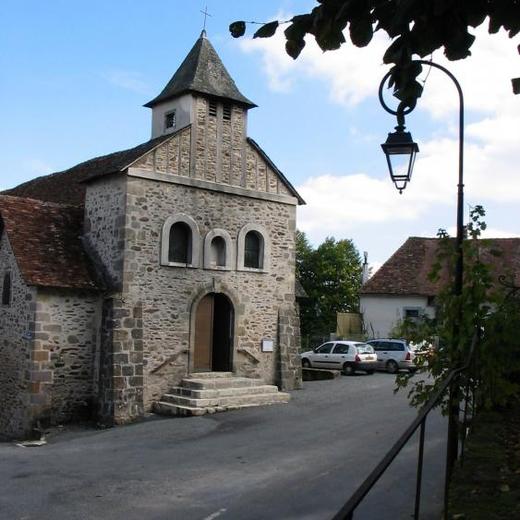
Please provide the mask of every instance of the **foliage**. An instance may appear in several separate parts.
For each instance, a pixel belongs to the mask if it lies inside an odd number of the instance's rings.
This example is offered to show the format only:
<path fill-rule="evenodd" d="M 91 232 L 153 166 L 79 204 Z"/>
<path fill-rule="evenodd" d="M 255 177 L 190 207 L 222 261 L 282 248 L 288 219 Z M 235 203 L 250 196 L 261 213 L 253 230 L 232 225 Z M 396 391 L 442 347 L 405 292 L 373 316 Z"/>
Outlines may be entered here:
<path fill-rule="evenodd" d="M 485 213 L 481 206 L 477 206 L 470 212 L 470 222 L 467 227 L 468 238 L 463 244 L 464 264 L 464 281 L 461 302 L 462 316 L 459 312 L 459 301 L 453 294 L 452 288 L 449 284 L 438 297 L 436 319 L 424 319 L 417 323 L 406 321 L 400 323 L 394 333 L 411 341 L 428 343 L 436 346 L 428 357 L 419 358 L 419 364 L 424 374 L 431 377 L 414 378 L 407 374 L 398 374 L 396 390 L 410 386 L 409 395 L 412 405 L 418 406 L 424 404 L 441 383 L 450 370 L 464 365 L 469 357 L 472 339 L 476 329 L 480 336 L 470 369 L 461 375 L 461 390 L 475 386 L 469 397 L 474 398 L 479 405 L 489 408 L 506 404 L 511 398 L 520 396 L 520 342 L 518 334 L 520 327 L 520 298 L 513 296 L 509 289 L 497 282 L 499 278 L 492 265 L 481 260 L 483 248 L 499 257 L 500 252 L 491 250 L 489 241 L 479 238 L 486 226 L 482 219 Z M 431 274 L 432 279 L 437 279 L 455 262 L 454 242 L 442 229 L 439 235 L 439 254 Z M 450 280 L 452 272 L 447 272 Z"/>
<path fill-rule="evenodd" d="M 346 42 L 344 32 L 347 28 L 350 39 L 355 46 L 364 47 L 370 43 L 375 31 L 384 31 L 392 40 L 383 57 L 384 64 L 393 64 L 390 86 L 394 86 L 394 94 L 407 106 L 414 106 L 422 91 L 422 87 L 417 78 L 423 68 L 412 60 L 415 55 L 425 58 L 441 47 L 449 60 L 464 59 L 471 55 L 470 49 L 476 37 L 469 31 L 488 21 L 488 33 L 496 33 L 501 29 L 506 30 L 511 38 L 520 32 L 520 0 L 512 0 L 318 0 L 318 4 L 311 12 L 296 16 L 285 22 L 274 21 L 264 24 L 255 32 L 254 37 L 272 37 L 281 23 L 289 24 L 284 32 L 286 40 L 286 52 L 295 60 L 306 45 L 304 37 L 308 34 L 312 35 L 323 51 L 334 50 Z M 246 21 L 236 21 L 229 26 L 233 37 L 241 37 L 246 32 Z M 520 93 L 520 77 L 512 80 L 514 94 Z"/>
<path fill-rule="evenodd" d="M 360 256 L 352 241 L 347 239 L 337 241 L 333 238 L 328 238 L 315 249 L 310 245 L 304 233 L 298 231 L 296 246 L 296 270 L 298 278 L 308 296 L 300 305 L 302 335 L 327 335 L 336 329 L 336 312 L 357 312 L 359 304 L 359 292 L 361 284 L 362 265 Z"/>

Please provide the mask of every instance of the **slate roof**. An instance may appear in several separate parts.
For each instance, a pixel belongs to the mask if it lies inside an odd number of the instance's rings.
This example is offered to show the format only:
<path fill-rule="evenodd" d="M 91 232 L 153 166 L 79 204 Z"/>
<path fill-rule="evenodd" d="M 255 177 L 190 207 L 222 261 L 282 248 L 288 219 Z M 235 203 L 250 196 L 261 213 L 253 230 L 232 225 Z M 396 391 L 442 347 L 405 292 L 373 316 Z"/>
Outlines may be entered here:
<path fill-rule="evenodd" d="M 256 107 L 254 103 L 241 94 L 232 78 L 220 59 L 217 53 L 203 32 L 173 76 L 159 95 L 143 106 L 151 108 L 160 103 L 169 100 L 186 92 L 197 92 L 234 101 L 248 107 Z"/>
<path fill-rule="evenodd" d="M 438 238 L 410 237 L 370 279 L 361 287 L 361 294 L 436 296 L 447 283 L 450 276 L 447 269 L 443 270 L 437 282 L 429 281 L 428 276 L 437 257 L 437 251 L 439 242 Z M 520 238 L 490 238 L 482 241 L 481 258 L 484 262 L 494 265 L 495 279 L 501 274 L 514 276 L 516 285 L 520 284 Z M 499 256 L 493 254 L 498 252 Z"/>
<path fill-rule="evenodd" d="M 174 132 L 156 138 L 129 149 L 94 158 L 81 163 L 66 170 L 37 178 L 5 191 L 2 194 L 29 198 L 63 204 L 82 206 L 84 201 L 86 187 L 84 182 L 100 176 L 121 172 L 146 153 L 158 146 L 164 141 L 174 136 Z"/>
<path fill-rule="evenodd" d="M 2 233 L 6 232 L 24 281 L 29 285 L 63 288 L 86 289 L 96 289 L 100 287 L 80 239 L 82 230 L 83 212 L 82 208 L 61 205 L 24 198 L 0 195 L 0 216 Z"/>

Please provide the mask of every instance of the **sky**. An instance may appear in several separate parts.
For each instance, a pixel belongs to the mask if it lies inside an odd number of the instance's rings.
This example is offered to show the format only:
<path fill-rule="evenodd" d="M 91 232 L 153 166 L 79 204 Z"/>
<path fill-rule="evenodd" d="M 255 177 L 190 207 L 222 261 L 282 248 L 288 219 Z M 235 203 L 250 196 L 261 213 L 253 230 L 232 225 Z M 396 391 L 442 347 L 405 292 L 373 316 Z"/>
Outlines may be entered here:
<path fill-rule="evenodd" d="M 347 43 L 338 51 L 323 53 L 311 39 L 296 62 L 285 54 L 282 30 L 272 39 L 231 38 L 227 25 L 236 20 L 265 22 L 307 12 L 317 3 L 310 0 L 76 0 L 3 0 L 0 10 L 0 141 L 1 145 L 0 190 L 55 171 L 63 170 L 87 159 L 134 146 L 150 139 L 151 110 L 141 106 L 160 92 L 200 35 L 205 20 L 201 10 L 208 6 L 207 35 L 243 94 L 260 106 L 249 111 L 248 134 L 258 142 L 308 203 L 298 209 L 298 226 L 316 246 L 328 236 L 351 239 L 360 252 L 367 251 L 370 265 L 376 270 L 410 236 L 435 236 L 439 227 L 455 234 L 458 130 L 458 97 L 450 79 L 435 69 L 426 77 L 424 94 L 406 123 L 420 149 L 411 182 L 401 196 L 392 184 L 380 146 L 396 123 L 380 106 L 376 92 L 387 69 L 381 59 L 388 42 L 379 32 L 368 47 L 360 50 Z M 465 98 L 465 216 L 477 203 L 485 206 L 489 237 L 520 236 L 520 168 L 520 96 L 512 95 L 510 78 L 520 76 L 520 58 L 516 49 L 520 38 L 509 40 L 505 34 L 489 35 L 479 27 L 470 59 L 448 63 L 439 50 L 432 59 L 448 67 L 461 83 Z M 385 97 L 390 106 L 394 102 L 389 92 Z M 249 37 L 256 28 L 248 26 Z"/>

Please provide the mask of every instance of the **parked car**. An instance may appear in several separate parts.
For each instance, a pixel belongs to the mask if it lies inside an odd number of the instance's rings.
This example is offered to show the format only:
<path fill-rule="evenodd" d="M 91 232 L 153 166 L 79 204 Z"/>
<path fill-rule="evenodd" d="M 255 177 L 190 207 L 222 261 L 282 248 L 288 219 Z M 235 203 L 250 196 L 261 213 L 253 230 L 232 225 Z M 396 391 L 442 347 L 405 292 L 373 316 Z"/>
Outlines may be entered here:
<path fill-rule="evenodd" d="M 373 339 L 366 342 L 372 346 L 377 355 L 377 368 L 385 370 L 390 373 L 395 374 L 401 369 L 406 369 L 413 373 L 417 368 L 414 361 L 415 357 L 414 349 L 404 340 L 399 339 Z"/>
<path fill-rule="evenodd" d="M 322 344 L 310 351 L 305 352 L 300 355 L 302 362 L 302 366 L 306 368 L 318 368 L 339 369 L 346 375 L 351 375 L 359 370 L 371 375 L 375 372 L 377 361 L 377 356 L 374 351 L 373 347 L 364 343 L 353 341 L 333 341 Z"/>

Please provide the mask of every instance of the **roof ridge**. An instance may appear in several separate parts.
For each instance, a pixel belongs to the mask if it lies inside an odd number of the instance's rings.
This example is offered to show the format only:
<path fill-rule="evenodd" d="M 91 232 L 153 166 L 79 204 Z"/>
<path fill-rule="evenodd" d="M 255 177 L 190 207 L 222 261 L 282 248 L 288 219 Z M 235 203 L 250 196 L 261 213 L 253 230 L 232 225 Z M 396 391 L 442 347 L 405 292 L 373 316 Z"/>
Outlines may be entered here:
<path fill-rule="evenodd" d="M 10 199 L 18 201 L 30 201 L 31 203 L 35 203 L 44 206 L 57 207 L 65 209 L 79 209 L 82 207 L 75 204 L 70 204 L 47 201 L 39 199 L 35 199 L 31 197 L 26 197 L 14 195 L 6 194 L 0 191 L 0 199 Z"/>

